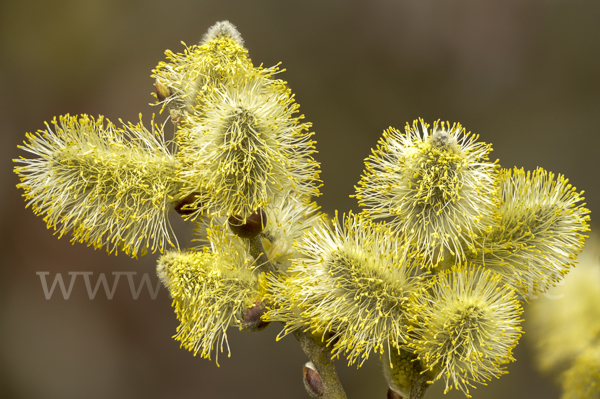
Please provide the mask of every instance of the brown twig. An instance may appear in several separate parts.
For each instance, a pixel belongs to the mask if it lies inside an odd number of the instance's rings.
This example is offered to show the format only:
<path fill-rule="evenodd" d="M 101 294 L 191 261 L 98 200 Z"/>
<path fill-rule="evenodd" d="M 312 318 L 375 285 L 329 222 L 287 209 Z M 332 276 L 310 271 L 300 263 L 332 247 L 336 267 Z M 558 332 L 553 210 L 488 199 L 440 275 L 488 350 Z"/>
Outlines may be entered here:
<path fill-rule="evenodd" d="M 295 330 L 294 334 L 304 352 L 316 368 L 322 383 L 324 390 L 322 399 L 348 399 L 336 371 L 334 363 L 331 356 L 331 351 L 329 347 L 317 344 L 310 334 L 301 330 Z"/>

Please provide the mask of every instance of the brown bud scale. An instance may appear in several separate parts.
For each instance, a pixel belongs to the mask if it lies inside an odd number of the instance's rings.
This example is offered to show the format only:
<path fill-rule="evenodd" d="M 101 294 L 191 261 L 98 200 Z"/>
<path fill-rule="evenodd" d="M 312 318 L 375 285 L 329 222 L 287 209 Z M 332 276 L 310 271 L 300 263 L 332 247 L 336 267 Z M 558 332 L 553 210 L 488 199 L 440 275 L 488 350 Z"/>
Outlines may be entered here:
<path fill-rule="evenodd" d="M 320 377 L 317 371 L 312 368 L 305 365 L 303 368 L 304 383 L 305 387 L 314 397 L 319 398 L 323 397 L 324 393 L 324 388 Z"/>
<path fill-rule="evenodd" d="M 197 209 L 190 206 L 195 203 L 198 197 L 198 193 L 191 193 L 185 197 L 175 202 L 174 207 L 175 211 L 181 215 L 189 215 L 195 212 Z"/>
<path fill-rule="evenodd" d="M 168 88 L 161 83 L 158 79 L 156 79 L 155 84 L 156 94 L 159 101 L 162 102 L 167 98 L 170 96 L 170 92 Z"/>
<path fill-rule="evenodd" d="M 228 223 L 230 228 L 233 233 L 242 238 L 253 238 L 262 232 L 267 222 L 267 217 L 265 212 L 261 209 L 260 209 L 248 217 L 245 222 L 240 216 L 235 215 L 228 217 Z"/>
<path fill-rule="evenodd" d="M 387 393 L 387 399 L 403 399 L 403 397 L 399 394 L 390 388 Z"/>
<path fill-rule="evenodd" d="M 264 329 L 271 324 L 270 322 L 264 321 L 260 318 L 266 311 L 266 307 L 265 302 L 261 301 L 256 301 L 251 308 L 246 309 L 243 315 L 243 319 L 241 329 L 243 331 L 255 332 L 260 331 Z"/>

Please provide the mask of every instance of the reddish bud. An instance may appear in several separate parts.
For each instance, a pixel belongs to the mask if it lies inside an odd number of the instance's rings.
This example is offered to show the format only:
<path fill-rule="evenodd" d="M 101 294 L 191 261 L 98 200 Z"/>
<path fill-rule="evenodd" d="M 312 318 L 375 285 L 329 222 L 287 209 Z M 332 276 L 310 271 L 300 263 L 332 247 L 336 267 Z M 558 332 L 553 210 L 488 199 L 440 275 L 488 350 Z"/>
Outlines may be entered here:
<path fill-rule="evenodd" d="M 303 366 L 303 372 L 304 382 L 305 388 L 312 398 L 322 398 L 324 394 L 324 390 L 322 382 L 320 377 L 314 366 L 310 361 Z"/>
<path fill-rule="evenodd" d="M 266 306 L 264 301 L 258 301 L 253 304 L 251 308 L 246 309 L 243 315 L 243 319 L 241 329 L 244 331 L 255 332 L 260 331 L 264 329 L 271 324 L 270 322 L 261 320 L 261 316 L 266 312 Z"/>
<path fill-rule="evenodd" d="M 162 102 L 167 98 L 170 96 L 170 92 L 168 88 L 161 83 L 158 79 L 156 79 L 155 84 L 156 94 L 159 101 Z"/>
<path fill-rule="evenodd" d="M 387 393 L 387 399 L 403 399 L 403 397 L 399 394 L 390 388 Z"/>
<path fill-rule="evenodd" d="M 181 215 L 189 215 L 195 212 L 196 208 L 192 206 L 198 198 L 198 193 L 192 193 L 177 201 L 174 206 L 175 211 Z"/>
<path fill-rule="evenodd" d="M 260 209 L 248 217 L 245 222 L 242 218 L 236 215 L 230 216 L 228 220 L 229 227 L 233 233 L 242 238 L 251 238 L 255 237 L 262 232 L 267 222 L 267 217 L 265 212 L 261 209 Z"/>

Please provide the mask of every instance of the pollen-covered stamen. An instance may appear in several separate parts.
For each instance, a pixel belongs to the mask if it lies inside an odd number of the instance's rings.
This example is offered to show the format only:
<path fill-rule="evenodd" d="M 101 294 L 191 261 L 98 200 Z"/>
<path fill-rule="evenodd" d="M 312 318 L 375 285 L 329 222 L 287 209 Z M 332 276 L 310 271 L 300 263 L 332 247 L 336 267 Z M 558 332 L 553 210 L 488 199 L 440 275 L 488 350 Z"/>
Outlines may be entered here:
<path fill-rule="evenodd" d="M 273 144 L 267 135 L 263 133 L 252 111 L 237 106 L 231 113 L 224 123 L 222 136 L 223 142 L 221 146 L 222 154 L 217 160 L 223 176 L 222 185 L 219 189 L 223 196 L 229 197 L 256 198 L 266 191 L 266 185 L 274 166 L 268 156 L 269 147 Z"/>
<path fill-rule="evenodd" d="M 168 108 L 174 122 L 178 122 L 193 114 L 201 112 L 195 108 L 202 105 L 201 97 L 203 93 L 218 88 L 226 80 L 240 74 L 244 74 L 253 68 L 251 61 L 247 58 L 247 51 L 243 46 L 242 37 L 233 25 L 226 21 L 222 21 L 211 27 L 199 45 L 186 47 L 184 53 L 174 53 L 170 51 L 166 51 L 168 61 L 159 63 L 152 76 L 161 82 L 169 91 L 171 95 L 162 104 Z"/>
<path fill-rule="evenodd" d="M 433 215 L 441 213 L 446 206 L 450 203 L 454 204 L 462 198 L 461 191 L 465 181 L 461 173 L 468 162 L 461 153 L 456 154 L 447 147 L 441 149 L 430 144 L 420 145 L 419 152 L 407 162 L 401 164 L 409 180 L 409 184 L 416 189 L 416 197 L 413 203 L 419 219 L 426 223 Z"/>
<path fill-rule="evenodd" d="M 433 212 L 440 213 L 448 204 L 448 202 L 455 203 L 461 199 L 461 190 L 464 184 L 463 170 L 468 164 L 468 160 L 458 147 L 456 138 L 452 136 L 445 130 L 436 130 L 420 147 L 418 152 L 414 157 L 414 164 L 406 166 L 409 172 L 414 173 L 411 179 L 413 184 L 418 188 L 416 205 L 422 213 L 422 220 L 426 222 L 431 216 L 426 213 Z"/>
<path fill-rule="evenodd" d="M 343 251 L 334 251 L 325 262 L 325 266 L 336 283 L 339 289 L 345 291 L 346 295 L 357 303 L 357 306 L 364 306 L 367 312 L 374 312 L 380 315 L 388 315 L 393 308 L 400 307 L 406 299 L 402 290 L 396 290 L 393 286 L 389 284 L 389 271 L 381 270 L 366 258 L 358 258 L 358 254 L 346 253 Z M 381 301 L 382 298 L 387 296 L 386 300 Z"/>
<path fill-rule="evenodd" d="M 470 351 L 474 350 L 478 346 L 484 344 L 484 340 L 490 337 L 482 327 L 493 323 L 493 319 L 491 314 L 491 309 L 479 300 L 473 300 L 466 303 L 458 305 L 455 309 L 451 309 L 447 314 L 446 329 L 436 336 L 442 343 L 439 349 L 440 353 L 453 353 L 453 356 L 461 358 L 467 358 L 471 355 Z M 463 341 L 468 341 L 472 343 L 473 347 L 465 345 L 457 340 L 457 336 Z"/>
<path fill-rule="evenodd" d="M 159 259 L 157 267 L 157 274 L 172 296 L 176 315 L 180 323 L 174 338 L 179 341 L 183 347 L 205 358 L 210 358 L 211 352 L 215 349 L 218 365 L 218 352 L 228 347 L 226 329 L 231 326 L 251 328 L 265 327 L 258 314 L 263 311 L 261 305 L 255 306 L 257 301 L 264 293 L 259 280 L 250 270 L 252 259 L 237 244 L 228 248 L 222 247 L 226 252 L 212 251 L 205 247 L 202 251 L 168 252 Z M 254 320 L 257 315 L 259 320 Z M 248 314 L 249 309 L 252 315 Z"/>
<path fill-rule="evenodd" d="M 224 141 L 226 145 L 228 139 L 228 135 L 232 136 L 229 139 L 235 143 L 249 138 L 249 132 L 253 132 L 255 136 L 259 134 L 256 131 L 257 125 L 257 121 L 251 110 L 246 109 L 240 106 L 233 110 L 228 122 L 229 126 L 227 126 L 225 130 Z"/>

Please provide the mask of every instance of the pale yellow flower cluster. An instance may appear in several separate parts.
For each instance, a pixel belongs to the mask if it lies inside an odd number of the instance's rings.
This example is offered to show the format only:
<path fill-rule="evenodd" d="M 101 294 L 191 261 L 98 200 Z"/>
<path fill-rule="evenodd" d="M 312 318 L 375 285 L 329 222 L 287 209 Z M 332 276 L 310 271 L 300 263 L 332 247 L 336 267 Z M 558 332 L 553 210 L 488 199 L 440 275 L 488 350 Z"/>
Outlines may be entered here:
<path fill-rule="evenodd" d="M 360 357 L 360 364 L 373 352 L 385 353 L 386 373 L 391 389 L 406 397 L 411 391 L 412 377 L 425 373 L 431 381 L 444 378 L 447 391 L 454 387 L 469 396 L 469 388 L 505 373 L 504 365 L 513 361 L 512 352 L 521 335 L 521 301 L 547 291 L 569 271 L 582 247 L 588 230 L 589 211 L 581 203 L 582 197 L 562 175 L 556 176 L 539 168 L 533 172 L 500 169 L 497 162 L 487 162 L 491 146 L 480 142 L 459 124 L 435 122 L 433 128 L 420 119 L 402 133 L 392 128 L 384 132 L 377 148 L 366 161 L 366 170 L 359 183 L 356 196 L 365 209 L 361 215 L 349 215 L 340 222 L 336 216 L 331 225 L 324 222 L 305 234 L 297 247 L 305 258 L 293 260 L 289 276 L 273 278 L 268 298 L 274 304 L 265 318 L 286 323 L 283 334 L 301 329 L 328 339 L 335 355 L 344 354 L 352 364 Z M 377 225 L 372 219 L 385 219 Z"/>
<path fill-rule="evenodd" d="M 497 165 L 487 161 L 491 146 L 476 141 L 478 137 L 467 132 L 459 123 L 453 125 L 435 122 L 432 129 L 422 120 L 414 122 L 411 127 L 407 123 L 405 135 L 392 128 L 385 131 L 376 149 L 366 162 L 366 171 L 359 183 L 356 197 L 365 208 L 365 213 L 374 218 L 392 217 L 391 226 L 421 249 L 426 264 L 436 264 L 451 256 L 457 263 L 465 260 L 465 249 L 473 248 L 475 239 L 492 217 L 493 206 L 497 200 L 494 184 Z"/>
<path fill-rule="evenodd" d="M 27 199 L 37 213 L 45 216 L 48 226 L 59 230 L 61 236 L 71 231 L 74 241 L 86 242 L 96 248 L 105 247 L 111 252 L 120 249 L 134 257 L 148 249 L 161 251 L 168 245 L 176 246 L 167 218 L 168 211 L 174 208 L 192 218 L 203 215 L 245 218 L 290 191 L 297 202 L 308 205 L 311 196 L 318 195 L 319 164 L 310 156 L 315 152 L 308 123 L 300 123 L 303 115 L 297 115 L 298 107 L 285 83 L 273 77 L 278 68 L 254 67 L 241 43 L 241 37 L 233 25 L 223 22 L 210 29 L 200 45 L 188 47 L 183 55 L 166 52 L 170 62 L 161 62 L 155 71 L 157 94 L 176 126 L 175 151 L 171 151 L 163 136 L 162 128 L 153 125 L 151 133 L 140 124 L 117 128 L 100 117 L 97 121 L 85 115 L 77 117 L 64 116 L 52 127 L 27 136 L 28 140 L 22 148 L 38 158 L 15 160 L 23 165 L 16 168 Z"/>
<path fill-rule="evenodd" d="M 121 250 L 132 256 L 151 250 L 162 250 L 167 244 L 174 245 L 174 237 L 166 216 L 173 203 L 173 196 L 178 192 L 180 185 L 175 179 L 178 163 L 154 125 L 151 132 L 140 123 L 136 125 L 124 125 L 119 129 L 102 117 L 95 120 L 87 115 L 76 117 L 67 115 L 52 121 L 54 129 L 47 125 L 45 131 L 27 135 L 28 142 L 21 148 L 38 157 L 29 159 L 21 158 L 15 161 L 23 165 L 14 169 L 23 182 L 19 185 L 25 192 L 25 198 L 36 214 L 43 216 L 49 228 L 56 229 L 60 236 L 72 232 L 72 241 L 84 242 L 97 248 L 104 247 L 110 252 Z"/>
<path fill-rule="evenodd" d="M 165 93 L 157 92 L 162 104 L 169 109 L 172 120 L 177 126 L 175 141 L 179 149 L 176 155 L 181 164 L 178 176 L 183 185 L 180 197 L 193 196 L 193 200 L 185 206 L 193 217 L 205 213 L 215 216 L 239 215 L 244 219 L 257 210 L 264 207 L 277 196 L 293 191 L 297 199 L 318 195 L 318 181 L 319 167 L 311 155 L 315 152 L 309 123 L 301 123 L 303 115 L 297 115 L 298 107 L 290 90 L 284 82 L 273 77 L 278 71 L 277 67 L 270 68 L 254 67 L 242 45 L 240 35 L 231 24 L 223 22 L 211 28 L 199 46 L 188 47 L 183 55 L 166 52 L 170 62 L 160 64 L 154 72 L 157 84 Z"/>
<path fill-rule="evenodd" d="M 20 176 L 27 201 L 61 236 L 70 232 L 75 240 L 114 252 L 120 250 L 134 257 L 149 250 L 162 252 L 169 246 L 178 247 L 168 220 L 168 212 L 173 209 L 188 218 L 199 219 L 199 241 L 207 246 L 197 250 L 168 252 L 159 259 L 157 272 L 172 296 L 176 314 L 181 323 L 176 337 L 186 349 L 208 358 L 216 344 L 222 351 L 229 325 L 253 331 L 263 322 L 253 322 L 249 309 L 264 309 L 265 280 L 257 271 L 262 262 L 245 241 L 228 230 L 227 221 L 233 218 L 243 224 L 253 215 L 263 213 L 266 219 L 260 240 L 270 261 L 285 270 L 297 253 L 293 243 L 321 217 L 310 197 L 319 195 L 319 164 L 311 157 L 315 150 L 309 123 L 303 123 L 292 93 L 284 81 L 275 78 L 278 68 L 255 67 L 249 58 L 240 35 L 232 24 L 224 20 L 211 27 L 200 43 L 186 48 L 182 55 L 167 51 L 167 61 L 159 63 L 153 74 L 159 104 L 166 108 L 176 129 L 174 143 L 165 143 L 162 127 L 153 126 L 150 132 L 141 124 L 116 127 L 102 117 L 95 120 L 87 115 L 62 117 L 44 130 L 27 135 L 28 140 L 22 148 L 35 157 L 15 160 L 20 164 L 14 171 Z"/>
<path fill-rule="evenodd" d="M 385 225 L 376 225 L 361 216 L 349 214 L 341 225 L 336 216 L 332 226 L 324 220 L 305 234 L 302 242 L 297 245 L 297 250 L 305 256 L 294 260 L 287 276 L 272 279 L 272 288 L 267 299 L 275 305 L 267 315 L 268 319 L 286 322 L 285 334 L 299 328 L 308 328 L 314 334 L 329 335 L 333 343 L 333 354 L 346 353 L 351 364 L 361 357 L 363 362 L 372 351 L 383 353 L 390 341 L 396 348 L 407 339 L 407 316 L 405 308 L 411 295 L 420 288 L 421 279 L 414 275 L 415 263 L 409 254 L 400 254 Z"/>
<path fill-rule="evenodd" d="M 478 269 L 445 271 L 434 276 L 428 293 L 414 297 L 417 311 L 413 315 L 413 323 L 410 327 L 412 334 L 408 344 L 420 360 L 446 382 L 446 392 L 453 387 L 461 390 L 469 397 L 468 386 L 474 387 L 473 382 L 484 383 L 505 373 L 502 365 L 514 360 L 512 350 L 518 342 L 521 332 L 519 315 L 523 312 L 515 292 L 501 283 L 501 276 L 480 268 Z"/>
<path fill-rule="evenodd" d="M 61 235 L 71 232 L 74 240 L 133 255 L 177 245 L 166 216 L 171 209 L 197 222 L 198 249 L 169 251 L 158 259 L 157 273 L 171 294 L 179 326 L 175 338 L 185 348 L 205 358 L 228 347 L 227 328 L 233 327 L 256 332 L 275 320 L 285 324 L 280 337 L 293 332 L 325 345 L 332 357 L 345 356 L 350 364 L 363 364 L 373 352 L 382 355 L 389 387 L 397 395 L 420 398 L 429 383 L 443 378 L 447 391 L 454 387 L 469 396 L 469 388 L 503 374 L 521 335 L 521 300 L 531 299 L 558 283 L 574 264 L 586 238 L 589 216 L 581 195 L 563 178 L 539 168 L 532 172 L 506 169 L 488 159 L 491 148 L 457 123 L 415 121 L 402 132 L 390 127 L 368 159 L 355 196 L 365 211 L 327 219 L 311 199 L 319 194 L 319 164 L 313 159 L 314 141 L 286 82 L 275 78 L 279 68 L 254 67 L 235 27 L 225 20 L 211 27 L 200 43 L 180 53 L 167 52 L 167 59 L 153 71 L 158 102 L 175 126 L 174 143 L 165 143 L 162 128 L 155 126 L 149 131 L 140 124 L 118 128 L 100 118 L 64 116 L 29 138 L 22 148 L 36 157 L 15 160 L 27 202 Z M 598 348 L 589 345 L 567 353 L 580 359 L 565 375 L 565 386 L 582 386 L 597 375 L 581 371 L 598 365 Z M 319 378 L 315 369 L 310 378 Z"/>
<path fill-rule="evenodd" d="M 172 296 L 176 315 L 180 322 L 175 339 L 181 342 L 182 346 L 195 354 L 199 354 L 209 359 L 215 343 L 222 352 L 224 344 L 227 344 L 226 331 L 229 326 L 242 326 L 245 311 L 261 299 L 261 285 L 256 275 L 252 274 L 248 264 L 249 259 L 239 252 L 233 254 L 212 253 L 207 247 L 200 251 L 169 252 L 161 257 L 158 263 L 157 272 L 161 280 Z M 218 349 L 216 358 L 218 363 Z"/>
<path fill-rule="evenodd" d="M 543 293 L 560 281 L 572 266 L 584 243 L 589 211 L 581 203 L 583 198 L 562 175 L 556 176 L 540 168 L 533 172 L 500 169 L 499 164 L 487 162 L 491 146 L 477 142 L 477 136 L 467 133 L 461 125 L 436 122 L 431 130 L 428 124 L 421 120 L 407 126 L 404 134 L 392 128 L 385 132 L 376 149 L 366 162 L 366 170 L 357 188 L 357 197 L 366 215 L 375 218 L 386 218 L 402 247 L 414 252 L 421 261 L 424 283 L 421 292 L 411 297 L 411 305 L 406 307 L 409 320 L 409 337 L 400 349 L 413 354 L 425 370 L 446 381 L 446 390 L 454 387 L 469 395 L 469 387 L 505 373 L 502 365 L 513 360 L 511 352 L 520 337 L 519 316 L 522 311 L 519 301 Z M 390 387 L 405 395 L 411 389 L 395 378 L 399 374 L 389 372 Z M 395 366 L 404 369 L 401 362 Z M 389 360 L 393 367 L 393 355 Z"/>

